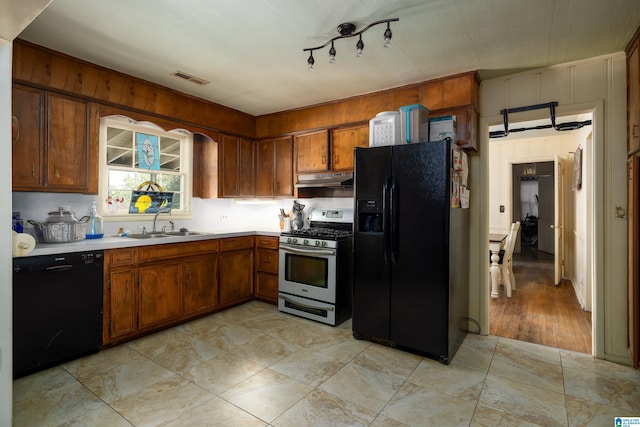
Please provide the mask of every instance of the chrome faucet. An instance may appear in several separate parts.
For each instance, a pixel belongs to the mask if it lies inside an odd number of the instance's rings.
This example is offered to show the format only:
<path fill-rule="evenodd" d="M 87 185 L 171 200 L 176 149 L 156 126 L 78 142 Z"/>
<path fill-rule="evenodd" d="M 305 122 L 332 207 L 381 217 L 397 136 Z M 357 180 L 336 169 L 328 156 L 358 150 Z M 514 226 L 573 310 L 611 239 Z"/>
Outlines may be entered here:
<path fill-rule="evenodd" d="M 153 220 L 153 224 L 152 233 L 157 233 L 156 224 L 157 218 L 160 213 L 170 213 L 171 210 L 169 209 L 160 209 L 155 215 Z"/>

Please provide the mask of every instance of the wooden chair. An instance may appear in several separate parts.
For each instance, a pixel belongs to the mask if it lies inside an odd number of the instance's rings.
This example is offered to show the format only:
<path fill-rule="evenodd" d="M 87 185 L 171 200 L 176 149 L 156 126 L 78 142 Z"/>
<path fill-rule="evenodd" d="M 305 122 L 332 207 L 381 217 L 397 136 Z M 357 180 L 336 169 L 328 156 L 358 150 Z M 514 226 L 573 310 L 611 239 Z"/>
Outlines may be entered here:
<path fill-rule="evenodd" d="M 507 297 L 512 297 L 512 290 L 515 290 L 516 285 L 512 267 L 512 257 L 515 244 L 520 227 L 520 222 L 518 221 L 513 223 L 505 244 L 504 254 L 500 258 L 499 265 L 501 273 L 501 281 L 504 285 L 506 291 Z"/>

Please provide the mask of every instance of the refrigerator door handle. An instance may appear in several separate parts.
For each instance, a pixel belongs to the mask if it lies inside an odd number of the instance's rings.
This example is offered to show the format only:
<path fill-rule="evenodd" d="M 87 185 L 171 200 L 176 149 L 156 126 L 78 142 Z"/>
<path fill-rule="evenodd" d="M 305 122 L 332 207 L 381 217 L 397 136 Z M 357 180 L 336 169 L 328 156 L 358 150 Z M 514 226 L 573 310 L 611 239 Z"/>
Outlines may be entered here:
<path fill-rule="evenodd" d="M 391 259 L 392 263 L 396 263 L 398 255 L 398 213 L 399 215 L 398 206 L 398 193 L 397 180 L 394 176 L 391 181 L 390 194 L 390 249 Z"/>
<path fill-rule="evenodd" d="M 382 190 L 383 212 L 383 247 L 385 263 L 389 265 L 390 259 L 390 236 L 391 232 L 390 227 L 390 187 L 391 177 L 386 177 L 383 186 Z"/>

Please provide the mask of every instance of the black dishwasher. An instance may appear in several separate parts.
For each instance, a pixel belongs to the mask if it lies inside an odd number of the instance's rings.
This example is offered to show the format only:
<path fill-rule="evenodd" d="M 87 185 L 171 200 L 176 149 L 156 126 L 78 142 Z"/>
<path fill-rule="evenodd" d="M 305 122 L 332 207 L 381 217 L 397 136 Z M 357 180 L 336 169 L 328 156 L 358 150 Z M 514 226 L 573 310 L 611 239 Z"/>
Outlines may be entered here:
<path fill-rule="evenodd" d="M 103 272 L 103 251 L 89 251 L 50 255 L 36 256 L 13 259 L 13 375 L 16 378 L 98 350 L 102 342 Z"/>

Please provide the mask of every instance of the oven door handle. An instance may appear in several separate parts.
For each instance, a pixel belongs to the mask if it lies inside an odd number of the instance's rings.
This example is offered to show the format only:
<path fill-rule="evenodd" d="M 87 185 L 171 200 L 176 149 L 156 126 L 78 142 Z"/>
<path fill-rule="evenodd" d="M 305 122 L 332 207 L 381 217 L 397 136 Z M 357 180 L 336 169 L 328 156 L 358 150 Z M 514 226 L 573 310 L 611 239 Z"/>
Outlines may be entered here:
<path fill-rule="evenodd" d="M 284 244 L 280 244 L 280 248 L 290 252 L 307 255 L 331 255 L 331 256 L 335 255 L 335 250 L 325 249 L 304 249 L 294 246 Z"/>
<path fill-rule="evenodd" d="M 298 301 L 293 300 L 282 295 L 279 295 L 279 298 L 287 302 L 306 308 L 318 310 L 319 309 L 330 311 L 334 311 L 334 307 L 329 305 L 330 306 L 317 306 L 305 304 Z"/>

